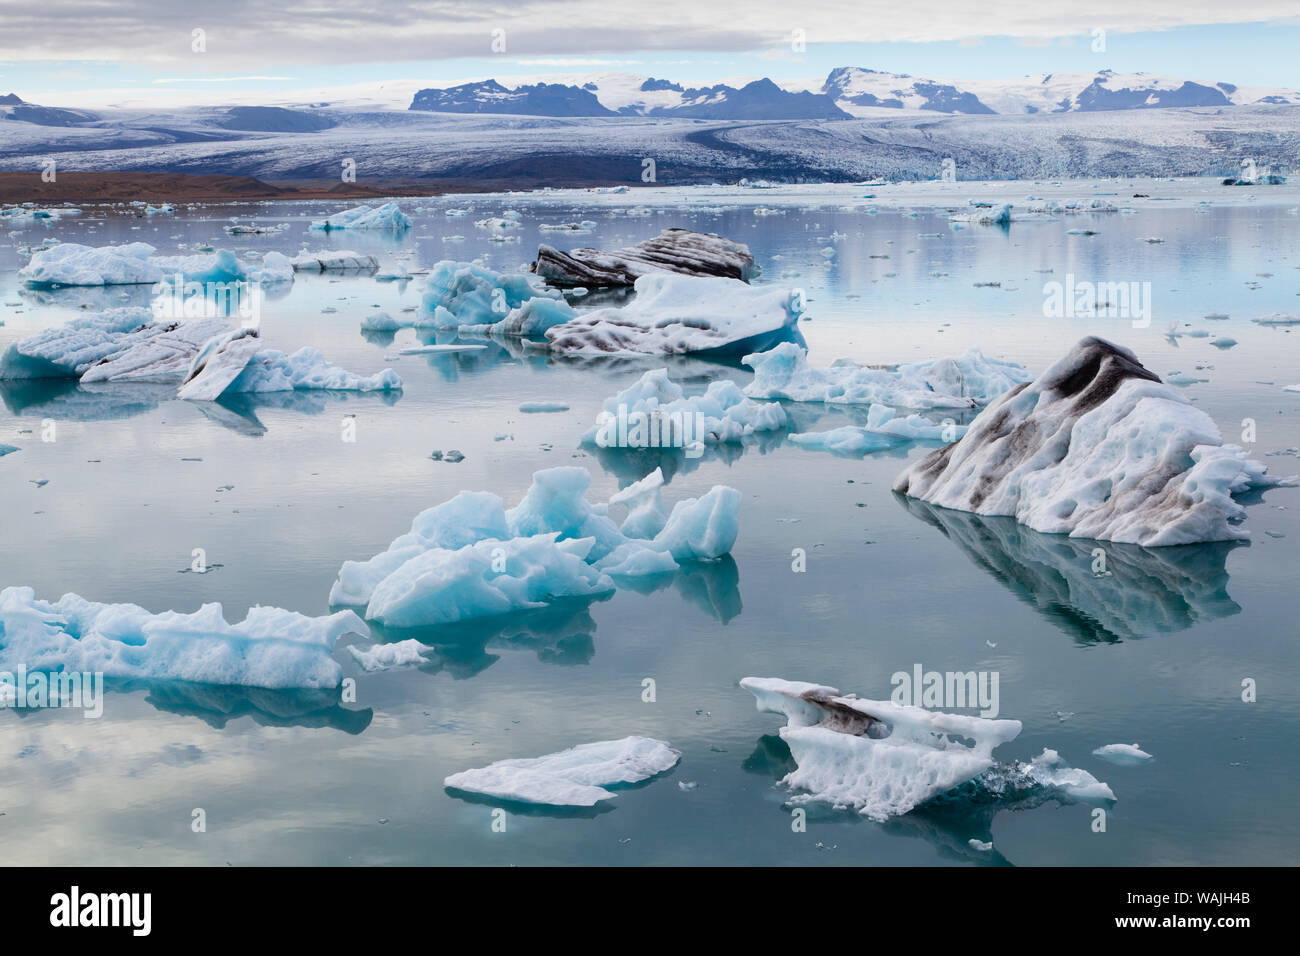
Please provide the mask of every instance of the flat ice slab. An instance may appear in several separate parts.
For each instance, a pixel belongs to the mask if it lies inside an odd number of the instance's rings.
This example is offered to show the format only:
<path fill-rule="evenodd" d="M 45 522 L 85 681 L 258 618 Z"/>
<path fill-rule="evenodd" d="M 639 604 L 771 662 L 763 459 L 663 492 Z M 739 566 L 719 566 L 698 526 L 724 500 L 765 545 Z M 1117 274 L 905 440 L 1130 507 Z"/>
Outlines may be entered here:
<path fill-rule="evenodd" d="M 680 758 L 680 753 L 663 741 L 636 736 L 579 745 L 566 750 L 536 758 L 502 760 L 483 768 L 465 771 L 448 776 L 444 782 L 446 788 L 513 801 L 556 806 L 588 807 L 618 795 L 608 787 L 639 783 L 672 769 Z"/>

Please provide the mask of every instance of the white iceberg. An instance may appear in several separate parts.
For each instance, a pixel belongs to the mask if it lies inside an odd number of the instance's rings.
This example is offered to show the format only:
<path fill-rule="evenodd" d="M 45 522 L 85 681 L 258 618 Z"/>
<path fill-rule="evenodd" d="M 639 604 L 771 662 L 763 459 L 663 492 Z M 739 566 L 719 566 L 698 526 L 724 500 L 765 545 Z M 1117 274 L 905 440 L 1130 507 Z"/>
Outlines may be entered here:
<path fill-rule="evenodd" d="M 580 438 L 583 444 L 605 447 L 651 447 L 651 437 L 668 438 L 665 442 L 654 441 L 653 446 L 682 447 L 694 440 L 710 444 L 739 442 L 760 432 L 776 431 L 788 427 L 787 413 L 779 404 L 753 401 L 733 382 L 724 378 L 711 382 L 703 394 L 688 397 L 681 386 L 669 378 L 668 368 L 646 371 L 637 381 L 605 401 L 595 425 Z M 644 441 L 633 434 L 638 428 L 643 433 Z"/>
<path fill-rule="evenodd" d="M 252 607 L 240 624 L 226 623 L 220 604 L 206 604 L 192 614 L 170 611 L 154 614 L 133 604 L 99 604 L 69 593 L 56 602 L 39 601 L 30 587 L 9 587 L 0 592 L 0 670 L 15 672 L 21 667 L 30 672 L 101 672 L 106 678 L 162 680 L 269 688 L 325 688 L 339 686 L 342 668 L 331 656 L 337 639 L 345 633 L 368 634 L 365 624 L 350 610 L 315 618 L 273 607 Z"/>
<path fill-rule="evenodd" d="M 861 366 L 841 360 L 826 368 L 814 368 L 807 363 L 807 350 L 793 343 L 783 343 L 768 351 L 743 357 L 742 362 L 754 369 L 755 377 L 743 391 L 752 398 L 845 404 L 876 404 L 921 409 L 979 407 L 1030 378 L 1024 368 L 1018 364 L 988 358 L 975 348 L 958 357 L 884 367 Z"/>
<path fill-rule="evenodd" d="M 746 354 L 769 348 L 775 343 L 797 337 L 798 298 L 792 290 L 769 287 L 753 287 L 737 279 L 654 273 L 636 279 L 634 297 L 626 306 L 595 308 L 545 332 L 551 351 L 603 355 L 614 353 L 667 354 L 701 353 Z"/>
<path fill-rule="evenodd" d="M 618 795 L 610 787 L 640 783 L 672 769 L 680 758 L 680 753 L 663 741 L 637 736 L 631 736 L 621 739 L 585 744 L 537 758 L 501 760 L 483 768 L 465 771 L 448 776 L 443 782 L 447 788 L 506 800 L 553 806 L 589 807 Z"/>
<path fill-rule="evenodd" d="M 386 644 L 377 644 L 367 648 L 361 648 L 355 645 L 348 646 L 348 651 L 364 672 L 370 673 L 419 664 L 426 662 L 425 652 L 430 648 L 416 640 L 410 639 Z"/>
<path fill-rule="evenodd" d="M 262 349 L 255 329 L 239 329 L 209 341 L 195 358 L 177 395 L 186 400 L 211 401 L 228 392 L 260 393 L 311 390 L 330 390 L 364 392 L 388 392 L 402 389 L 402 380 L 394 370 L 386 369 L 369 376 L 362 376 L 329 363 L 317 348 L 303 347 L 291 354 L 271 349 Z"/>
<path fill-rule="evenodd" d="M 73 320 L 60 327 L 45 330 L 12 344 L 0 360 L 0 379 L 68 377 L 91 381 L 171 382 L 183 379 L 195 355 L 215 336 L 227 334 L 231 325 L 224 319 L 214 317 L 181 321 L 158 321 L 148 308 L 118 308 Z"/>
<path fill-rule="evenodd" d="M 1249 537 L 1237 524 L 1246 512 L 1233 496 L 1252 489 L 1295 483 L 1295 479 L 1274 479 L 1240 447 L 1224 444 L 1214 420 L 1141 365 L 1131 351 L 1090 336 L 1031 384 L 1011 390 L 981 412 L 959 442 L 936 451 L 907 468 L 895 481 L 894 490 L 935 505 L 986 515 L 1008 515 L 1037 531 L 1156 547 Z"/>
<path fill-rule="evenodd" d="M 314 230 L 328 231 L 343 230 L 373 230 L 404 231 L 412 225 L 410 218 L 404 214 L 396 203 L 390 202 L 376 207 L 362 205 L 333 215 L 323 220 L 313 221 L 310 226 Z"/>
<path fill-rule="evenodd" d="M 1113 763 L 1126 766 L 1139 765 L 1153 759 L 1152 755 L 1142 750 L 1137 743 L 1131 744 L 1115 743 L 1096 748 L 1093 752 L 1094 755 Z"/>
<path fill-rule="evenodd" d="M 827 686 L 769 678 L 746 677 L 739 683 L 755 695 L 759 711 L 785 714 L 788 722 L 779 732 L 798 766 L 781 783 L 801 792 L 790 799 L 795 804 L 817 801 L 852 810 L 880 822 L 906 813 L 930 799 L 971 780 L 995 766 L 992 752 L 998 745 L 1014 739 L 1023 728 L 1020 721 L 949 714 L 891 702 L 860 699 Z"/>

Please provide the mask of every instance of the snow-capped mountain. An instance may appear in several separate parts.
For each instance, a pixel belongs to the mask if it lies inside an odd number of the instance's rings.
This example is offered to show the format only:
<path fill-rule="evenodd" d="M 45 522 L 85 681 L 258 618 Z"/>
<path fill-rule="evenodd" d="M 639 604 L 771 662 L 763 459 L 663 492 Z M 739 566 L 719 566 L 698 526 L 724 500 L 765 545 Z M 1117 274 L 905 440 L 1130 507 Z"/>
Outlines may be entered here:
<path fill-rule="evenodd" d="M 922 78 L 852 67 L 833 69 L 822 88 L 842 109 L 856 116 L 870 115 L 872 110 L 883 108 L 928 110 L 952 113 L 1007 115 L 1180 107 L 1202 107 L 1263 104 L 1300 105 L 1300 91 L 1239 86 L 1224 82 L 1206 84 L 1178 78 L 1141 73 L 1120 74 L 1106 69 L 1095 74 L 1045 74 L 1010 80 L 970 81 Z"/>
<path fill-rule="evenodd" d="M 443 89 L 423 89 L 416 93 L 409 109 L 456 113 L 526 114 L 563 117 L 617 115 L 659 116 L 696 119 L 737 120 L 846 119 L 851 115 L 836 105 L 828 94 L 803 90 L 790 92 L 765 77 L 738 87 L 721 84 L 703 88 L 687 88 L 667 80 L 631 76 L 627 74 L 604 74 L 581 83 L 541 83 L 508 89 L 494 79 Z"/>
<path fill-rule="evenodd" d="M 763 78 L 737 86 L 722 83 L 706 87 L 686 87 L 666 79 L 623 73 L 602 73 L 583 76 L 549 77 L 550 81 L 508 87 L 495 79 L 443 89 L 422 89 L 416 93 L 409 109 L 456 113 L 483 113 L 564 117 L 626 115 L 722 120 L 842 119 L 872 115 L 878 109 L 915 110 L 974 115 L 1011 115 L 1161 108 L 1251 105 L 1300 105 L 1300 91 L 1240 86 L 1225 82 L 1207 83 L 1145 73 L 1046 74 L 1007 80 L 959 80 L 916 77 L 852 67 L 835 68 L 818 89 L 799 89 Z"/>

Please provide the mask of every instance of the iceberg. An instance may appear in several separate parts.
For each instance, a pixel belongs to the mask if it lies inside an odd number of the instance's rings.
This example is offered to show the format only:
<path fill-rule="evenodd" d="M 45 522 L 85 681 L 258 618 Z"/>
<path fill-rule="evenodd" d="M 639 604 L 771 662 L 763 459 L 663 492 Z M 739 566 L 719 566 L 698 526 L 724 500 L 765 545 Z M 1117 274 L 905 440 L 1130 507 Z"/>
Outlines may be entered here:
<path fill-rule="evenodd" d="M 313 252 L 304 249 L 290 260 L 292 268 L 295 272 L 306 272 L 361 271 L 374 272 L 378 270 L 378 262 L 373 256 L 352 251 L 336 250 L 325 250 Z"/>
<path fill-rule="evenodd" d="M 507 510 L 499 496 L 485 492 L 465 492 L 416 516 L 409 532 L 395 539 L 387 550 L 364 561 L 344 561 L 329 597 L 330 606 L 365 607 L 364 617 L 398 628 L 443 624 L 540 608 L 562 599 L 597 600 L 614 592 L 615 579 L 673 571 L 683 562 L 715 560 L 729 553 L 739 532 L 740 492 L 718 485 L 700 498 L 678 501 L 666 516 L 661 498 L 662 474 L 658 472 L 604 504 L 594 505 L 583 497 L 592 480 L 586 469 L 570 466 L 538 471 L 521 503 Z M 609 505 L 626 506 L 630 514 L 621 529 L 608 515 Z"/>
<path fill-rule="evenodd" d="M 964 435 L 967 426 L 953 423 L 935 423 L 917 413 L 900 419 L 894 409 L 884 405 L 873 404 L 869 407 L 867 424 L 863 426 L 846 426 L 819 432 L 795 433 L 788 436 L 789 441 L 800 446 L 842 455 L 860 455 L 916 441 L 933 441 L 950 442 Z"/>
<path fill-rule="evenodd" d="M 994 767 L 993 749 L 1017 737 L 1023 727 L 1020 721 L 957 715 L 881 701 L 860 699 L 827 686 L 772 678 L 746 677 L 739 684 L 755 695 L 758 711 L 784 714 L 788 722 L 779 731 L 798 766 L 781 781 L 790 788 L 806 792 L 792 797 L 791 803 L 823 802 L 850 809 L 878 822 L 906 813 L 928 800 L 975 778 Z"/>
<path fill-rule="evenodd" d="M 138 242 L 119 246 L 92 247 L 75 243 L 62 243 L 39 251 L 17 275 L 30 286 L 40 288 L 68 286 L 154 285 L 181 275 L 186 282 L 211 283 L 290 281 L 293 275 L 284 267 L 288 259 L 279 253 L 269 253 L 264 260 L 262 269 L 249 269 L 227 250 L 190 255 L 158 256 L 154 247 L 146 243 Z"/>
<path fill-rule="evenodd" d="M 391 202 L 375 207 L 362 205 L 336 214 L 325 219 L 311 222 L 311 229 L 324 231 L 347 230 L 383 230 L 401 232 L 411 227 L 412 221 L 400 209 L 396 203 Z"/>
<path fill-rule="evenodd" d="M 541 244 L 531 270 L 554 286 L 601 288 L 633 285 L 640 276 L 658 272 L 731 278 L 747 282 L 756 272 L 754 260 L 746 245 L 715 235 L 672 227 L 634 246 L 609 252 L 586 248 L 562 252 L 547 244 Z"/>
<path fill-rule="evenodd" d="M 636 736 L 585 744 L 536 758 L 502 760 L 483 768 L 460 772 L 446 777 L 443 784 L 447 789 L 512 801 L 555 806 L 588 807 L 617 796 L 616 791 L 606 788 L 639 783 L 671 770 L 680 758 L 680 753 L 663 741 Z"/>
<path fill-rule="evenodd" d="M 1037 531 L 1156 547 L 1247 538 L 1249 533 L 1237 526 L 1246 510 L 1232 497 L 1249 490 L 1296 483 L 1296 478 L 1274 479 L 1239 446 L 1225 445 L 1214 420 L 1145 368 L 1129 350 L 1090 336 L 1033 382 L 1006 393 L 978 414 L 961 440 L 934 452 L 907 468 L 895 481 L 894 490 L 938 506 L 987 515 L 1008 515 Z"/>
<path fill-rule="evenodd" d="M 626 306 L 597 308 L 583 312 L 566 323 L 549 328 L 545 334 L 552 351 L 576 354 L 745 354 L 761 351 L 778 342 L 797 338 L 798 298 L 790 289 L 753 287 L 737 279 L 654 273 L 636 279 L 634 297 Z"/>
<path fill-rule="evenodd" d="M 369 648 L 360 648 L 354 645 L 349 646 L 348 650 L 354 659 L 365 672 L 369 673 L 425 663 L 428 658 L 424 655 L 431 649 L 417 640 L 410 639 L 388 644 L 377 644 Z"/>
<path fill-rule="evenodd" d="M 37 600 L 31 587 L 9 587 L 0 592 L 0 671 L 99 672 L 109 679 L 146 679 L 269 688 L 323 688 L 339 686 L 343 672 L 331 655 L 337 639 L 344 634 L 369 632 L 356 613 L 345 611 L 315 618 L 274 607 L 252 607 L 242 623 L 227 624 L 220 604 L 211 603 L 190 614 L 171 611 L 154 614 L 133 604 L 100 604 L 69 593 L 55 602 Z"/>
<path fill-rule="evenodd" d="M 1096 748 L 1093 752 L 1094 755 L 1113 763 L 1126 766 L 1139 765 L 1153 759 L 1152 755 L 1142 750 L 1136 743 L 1132 744 L 1115 743 Z"/>
<path fill-rule="evenodd" d="M 443 260 L 434 265 L 430 271 L 422 301 L 425 312 L 432 314 L 432 320 L 427 315 L 412 323 L 425 327 L 456 329 L 464 326 L 485 327 L 507 320 L 511 312 L 539 297 L 560 300 L 560 292 L 545 289 L 539 280 L 526 273 L 501 273 L 476 263 Z M 559 301 L 559 305 L 566 309 L 567 305 Z"/>
<path fill-rule="evenodd" d="M 271 349 L 261 349 L 257 330 L 241 328 L 209 341 L 194 359 L 178 393 L 178 398 L 200 401 L 211 401 L 228 392 L 264 393 L 303 390 L 329 390 L 363 392 L 388 392 L 402 389 L 402 380 L 393 369 L 385 369 L 370 376 L 361 376 L 328 363 L 317 348 L 303 347 L 291 354 Z"/>
<path fill-rule="evenodd" d="M 755 401 L 747 397 L 734 382 L 724 379 L 712 381 L 703 394 L 687 397 L 682 387 L 670 379 L 667 367 L 645 372 L 636 382 L 606 400 L 594 426 L 581 437 L 581 443 L 603 447 L 652 447 L 648 442 L 652 437 L 667 438 L 666 442 L 654 442 L 654 446 L 681 447 L 695 441 L 713 444 L 739 442 L 759 432 L 778 431 L 788 426 L 788 419 L 784 408 L 778 404 Z M 646 440 L 638 443 L 631 441 L 638 427 Z"/>
<path fill-rule="evenodd" d="M 814 368 L 807 363 L 807 350 L 793 343 L 783 343 L 768 351 L 742 358 L 742 362 L 754 369 L 755 379 L 745 387 L 745 395 L 755 398 L 838 404 L 876 404 L 921 409 L 979 407 L 1030 378 L 1023 366 L 987 357 L 975 348 L 958 357 L 885 367 L 863 366 L 840 360 L 827 368 Z"/>
<path fill-rule="evenodd" d="M 142 308 L 119 308 L 73 320 L 58 328 L 45 330 L 12 344 L 0 359 L 0 379 L 79 378 L 84 382 L 111 381 L 158 382 L 179 381 L 185 376 L 193 358 L 212 337 L 225 334 L 231 329 L 227 320 L 215 317 L 182 321 L 157 321 L 150 310 Z"/>

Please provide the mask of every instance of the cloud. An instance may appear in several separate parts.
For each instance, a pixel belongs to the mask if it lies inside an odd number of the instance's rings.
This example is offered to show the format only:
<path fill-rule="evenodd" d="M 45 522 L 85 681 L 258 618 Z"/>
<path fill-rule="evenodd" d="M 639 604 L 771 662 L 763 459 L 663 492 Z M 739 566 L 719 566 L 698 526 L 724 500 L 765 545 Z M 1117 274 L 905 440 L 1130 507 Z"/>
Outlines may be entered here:
<path fill-rule="evenodd" d="M 978 4 L 963 0 L 829 0 L 794 8 L 784 0 L 487 0 L 379 0 L 363 5 L 350 0 L 310 0 L 306 4 L 268 5 L 258 0 L 228 0 L 219 5 L 191 0 L 59 0 L 38 5 L 24 0 L 0 0 L 8 60 L 106 60 L 138 66 L 186 65 L 197 74 L 308 64 L 396 62 L 490 56 L 493 29 L 505 29 L 507 57 L 592 57 L 656 51 L 756 51 L 788 42 L 793 29 L 805 30 L 808 43 L 960 41 L 992 36 L 1042 41 L 1103 27 L 1116 33 L 1166 29 L 1186 25 L 1293 20 L 1294 0 L 1245 0 L 1229 5 L 1217 0 L 990 0 Z M 207 31 L 207 53 L 191 52 L 191 32 L 197 27 Z"/>

